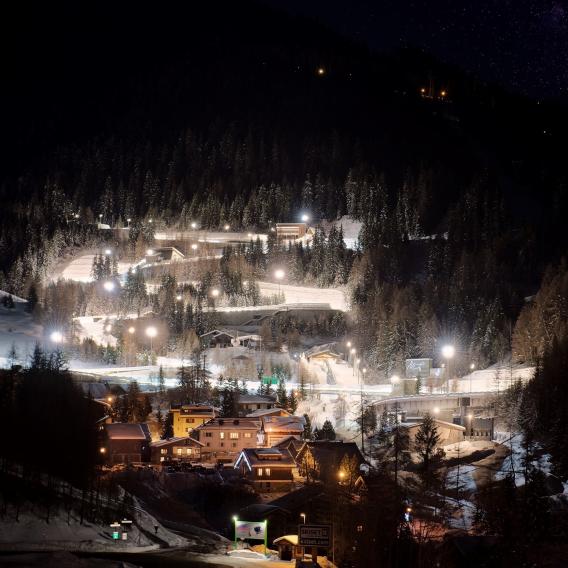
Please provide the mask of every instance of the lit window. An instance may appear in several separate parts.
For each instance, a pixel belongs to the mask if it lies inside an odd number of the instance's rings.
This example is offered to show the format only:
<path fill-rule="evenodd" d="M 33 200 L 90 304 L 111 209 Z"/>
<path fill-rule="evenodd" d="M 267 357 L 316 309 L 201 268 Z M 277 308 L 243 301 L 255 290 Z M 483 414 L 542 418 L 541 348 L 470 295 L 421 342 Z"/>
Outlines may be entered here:
<path fill-rule="evenodd" d="M 189 455 L 192 453 L 191 448 L 187 448 L 189 449 L 186 449 L 186 453 Z"/>
<path fill-rule="evenodd" d="M 177 454 L 180 455 L 182 454 L 182 448 L 177 448 Z"/>
<path fill-rule="evenodd" d="M 270 468 L 266 468 L 265 471 L 267 477 L 270 476 L 270 470 L 271 472 Z"/>
<path fill-rule="evenodd" d="M 263 475 L 263 470 L 262 468 L 258 468 L 258 473 L 258 477 L 262 477 Z"/>
<path fill-rule="evenodd" d="M 225 432 L 220 432 L 220 438 L 221 440 L 225 439 Z M 232 435 L 231 436 L 232 438 Z"/>
<path fill-rule="evenodd" d="M 230 435 L 230 439 L 238 439 L 239 437 L 239 433 L 237 432 L 231 432 Z"/>
<path fill-rule="evenodd" d="M 167 449 L 161 449 L 160 452 L 162 454 L 167 454 Z"/>
<path fill-rule="evenodd" d="M 244 434 L 244 438 L 251 438 L 252 436 L 253 435 L 249 432 L 245 432 Z"/>

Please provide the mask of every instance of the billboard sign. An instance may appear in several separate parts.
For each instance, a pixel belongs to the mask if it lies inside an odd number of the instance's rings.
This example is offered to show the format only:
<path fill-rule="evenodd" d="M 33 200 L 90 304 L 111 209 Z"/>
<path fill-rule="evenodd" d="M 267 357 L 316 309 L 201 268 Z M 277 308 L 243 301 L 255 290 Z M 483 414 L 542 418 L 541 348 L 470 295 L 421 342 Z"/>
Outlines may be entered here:
<path fill-rule="evenodd" d="M 429 377 L 432 363 L 432 359 L 428 358 L 418 358 L 414 359 L 406 359 L 406 378 L 423 377 Z"/>
<path fill-rule="evenodd" d="M 330 548 L 332 545 L 332 527 L 329 525 L 321 525 L 299 524 L 298 529 L 299 540 L 298 542 L 300 546 L 310 546 L 326 548 Z"/>
<path fill-rule="evenodd" d="M 236 521 L 235 523 L 236 539 L 248 539 L 265 540 L 266 526 L 266 522 L 264 521 L 255 522 L 243 521 Z"/>

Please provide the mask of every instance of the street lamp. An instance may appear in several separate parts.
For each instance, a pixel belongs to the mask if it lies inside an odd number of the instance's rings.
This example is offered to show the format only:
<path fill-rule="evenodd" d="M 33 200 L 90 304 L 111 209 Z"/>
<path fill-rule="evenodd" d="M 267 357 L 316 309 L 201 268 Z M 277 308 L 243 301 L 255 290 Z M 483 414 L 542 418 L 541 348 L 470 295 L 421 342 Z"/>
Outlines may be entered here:
<path fill-rule="evenodd" d="M 191 223 L 191 228 L 195 230 L 197 226 L 198 225 L 194 222 Z"/>
<path fill-rule="evenodd" d="M 147 249 L 146 253 L 148 256 L 152 256 L 154 253 L 153 249 Z"/>
<path fill-rule="evenodd" d="M 191 249 L 194 251 L 196 251 L 198 249 L 198 245 L 194 243 L 194 244 L 191 245 Z"/>
<path fill-rule="evenodd" d="M 230 225 L 229 224 L 225 224 L 224 226 L 224 230 L 227 231 L 230 229 Z"/>
<path fill-rule="evenodd" d="M 301 220 L 305 223 L 309 221 L 310 220 L 310 216 L 307 214 L 303 214 L 301 218 Z"/>
<path fill-rule="evenodd" d="M 183 300 L 182 299 L 182 295 L 180 294 L 179 294 L 176 296 L 176 300 L 179 301 Z"/>
<path fill-rule="evenodd" d="M 148 326 L 145 331 L 146 335 L 150 338 L 150 350 L 152 353 L 153 349 L 153 339 L 157 336 L 158 332 L 156 327 L 152 326 Z"/>
<path fill-rule="evenodd" d="M 281 289 L 281 281 L 284 277 L 285 275 L 285 271 L 281 269 L 279 269 L 275 271 L 274 275 L 275 277 L 278 281 L 278 294 L 280 297 Z"/>
<path fill-rule="evenodd" d="M 104 254 L 108 256 L 112 254 L 112 250 L 107 248 L 106 250 L 105 248 Z"/>
<path fill-rule="evenodd" d="M 134 334 L 136 330 L 135 331 L 135 327 L 131 326 L 128 329 L 128 331 L 130 334 Z"/>
<path fill-rule="evenodd" d="M 59 344 L 63 342 L 64 338 L 62 333 L 58 331 L 55 331 L 50 334 L 50 338 L 53 343 Z"/>
<path fill-rule="evenodd" d="M 104 291 L 111 292 L 114 290 L 115 286 L 114 282 L 110 281 L 105 281 L 103 284 Z"/>
<path fill-rule="evenodd" d="M 105 331 L 108 333 L 110 333 L 112 330 L 112 326 L 111 324 L 107 324 L 105 327 Z"/>
<path fill-rule="evenodd" d="M 214 299 L 215 298 L 219 297 L 220 293 L 220 291 L 216 288 L 215 288 L 211 290 L 211 295 Z"/>
<path fill-rule="evenodd" d="M 440 411 L 439 407 L 434 407 L 433 410 L 434 414 L 437 415 L 438 415 Z"/>
<path fill-rule="evenodd" d="M 446 371 L 446 392 L 449 392 L 449 381 L 451 377 L 450 372 L 450 360 L 454 357 L 455 353 L 455 349 L 453 345 L 446 345 L 442 347 L 442 356 L 447 360 Z"/>
<path fill-rule="evenodd" d="M 306 514 L 304 513 L 300 513 L 300 518 L 301 516 L 303 520 L 303 524 L 307 523 L 306 522 Z"/>
<path fill-rule="evenodd" d="M 234 549 L 238 548 L 237 547 L 237 526 L 238 518 L 237 516 L 233 516 L 232 518 L 234 525 Z"/>

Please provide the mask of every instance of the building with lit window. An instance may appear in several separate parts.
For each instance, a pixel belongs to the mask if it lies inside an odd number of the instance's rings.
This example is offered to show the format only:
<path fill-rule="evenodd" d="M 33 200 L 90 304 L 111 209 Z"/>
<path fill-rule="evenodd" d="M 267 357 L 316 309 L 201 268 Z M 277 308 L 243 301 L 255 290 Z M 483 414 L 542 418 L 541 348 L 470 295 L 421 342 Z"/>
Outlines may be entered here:
<path fill-rule="evenodd" d="M 175 437 L 182 437 L 187 436 L 196 428 L 216 417 L 216 412 L 212 406 L 200 405 L 179 405 L 170 407 L 170 412 L 172 415 L 173 433 Z"/>
<path fill-rule="evenodd" d="M 151 462 L 157 464 L 165 462 L 192 462 L 201 460 L 201 453 L 202 443 L 190 437 L 175 437 L 150 443 L 151 457 Z"/>
<path fill-rule="evenodd" d="M 250 481 L 258 491 L 268 492 L 273 491 L 289 491 L 293 488 L 294 478 L 293 471 L 296 465 L 290 453 L 286 449 L 270 448 L 245 448 L 241 452 L 235 462 L 234 468 L 240 471 L 243 476 Z"/>

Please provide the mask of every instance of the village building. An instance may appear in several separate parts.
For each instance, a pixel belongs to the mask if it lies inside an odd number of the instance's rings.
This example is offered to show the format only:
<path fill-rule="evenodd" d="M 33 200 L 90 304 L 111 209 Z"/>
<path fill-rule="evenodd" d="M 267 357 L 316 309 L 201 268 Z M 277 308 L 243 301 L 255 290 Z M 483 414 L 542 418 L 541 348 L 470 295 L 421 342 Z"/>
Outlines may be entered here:
<path fill-rule="evenodd" d="M 229 418 L 215 418 L 196 428 L 191 435 L 203 444 L 201 453 L 204 460 L 216 459 L 223 461 L 232 461 L 244 448 L 253 448 L 264 445 L 264 438 L 260 431 L 261 427 L 260 421 L 246 418 Z"/>
<path fill-rule="evenodd" d="M 151 457 L 151 462 L 157 464 L 165 462 L 189 462 L 200 461 L 201 457 L 201 453 L 202 443 L 190 437 L 175 437 L 150 443 Z"/>
<path fill-rule="evenodd" d="M 212 419 L 216 417 L 216 411 L 212 406 L 202 405 L 172 405 L 170 412 L 172 415 L 173 431 L 174 437 L 180 437 L 187 436 L 196 428 Z"/>
<path fill-rule="evenodd" d="M 145 256 L 145 261 L 149 264 L 165 262 L 169 263 L 172 262 L 177 262 L 181 261 L 185 259 L 185 255 L 181 251 L 175 247 L 171 246 L 172 247 L 160 247 L 153 249 L 148 250 Z"/>
<path fill-rule="evenodd" d="M 293 471 L 296 465 L 292 457 L 288 451 L 275 448 L 245 448 L 240 453 L 235 462 L 234 468 L 240 471 L 243 476 L 250 481 L 257 490 L 261 492 L 280 491 L 288 491 L 292 488 L 294 481 Z"/>
<path fill-rule="evenodd" d="M 235 339 L 235 335 L 228 331 L 224 330 L 218 330 L 216 329 L 201 335 L 200 339 L 204 347 L 212 348 L 214 347 L 225 348 L 233 346 Z"/>
<path fill-rule="evenodd" d="M 304 441 L 300 439 L 296 436 L 289 435 L 282 439 L 278 442 L 274 444 L 274 447 L 287 450 L 292 456 L 295 461 L 300 450 L 304 446 Z"/>
<path fill-rule="evenodd" d="M 143 423 L 113 423 L 104 425 L 103 436 L 103 441 L 100 451 L 105 457 L 107 462 L 111 464 L 126 464 L 144 462 L 150 461 L 151 454 L 150 449 L 151 435 L 147 424 Z"/>
<path fill-rule="evenodd" d="M 315 346 L 304 352 L 303 357 L 306 358 L 309 363 L 314 362 L 319 362 L 332 361 L 336 362 L 343 361 L 344 357 L 336 350 L 337 342 L 333 342 Z"/>
<path fill-rule="evenodd" d="M 305 236 L 308 231 L 308 225 L 304 221 L 299 223 L 276 223 L 276 236 L 278 241 L 293 241 L 301 238 Z"/>
<path fill-rule="evenodd" d="M 262 426 L 265 433 L 267 446 L 271 447 L 277 444 L 283 440 L 292 436 L 296 437 L 300 439 L 304 431 L 305 421 L 304 417 L 292 416 L 282 416 L 266 415 L 262 417 Z"/>
<path fill-rule="evenodd" d="M 253 411 L 271 409 L 275 407 L 276 403 L 276 397 L 267 395 L 240 394 L 237 400 L 237 407 L 239 415 L 245 416 Z"/>

